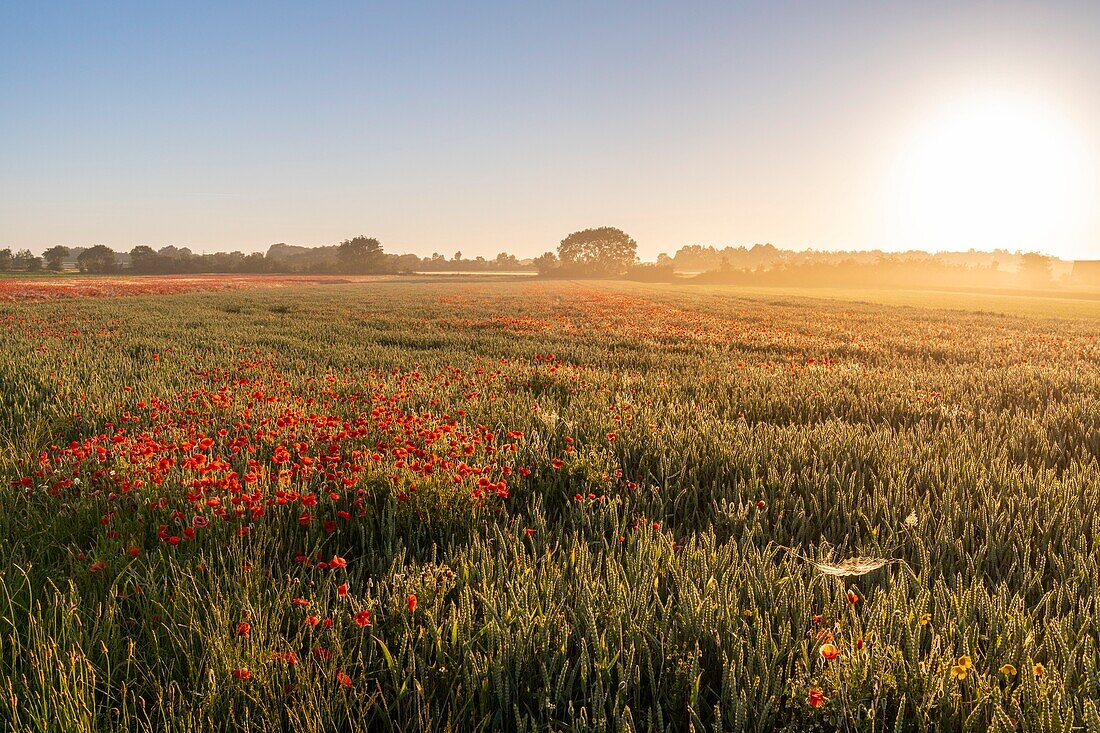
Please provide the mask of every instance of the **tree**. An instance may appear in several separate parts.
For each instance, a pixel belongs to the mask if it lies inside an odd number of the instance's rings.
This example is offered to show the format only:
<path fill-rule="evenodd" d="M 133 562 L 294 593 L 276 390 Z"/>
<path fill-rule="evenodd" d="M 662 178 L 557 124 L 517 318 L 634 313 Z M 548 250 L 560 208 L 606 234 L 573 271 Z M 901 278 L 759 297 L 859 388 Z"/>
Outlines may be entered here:
<path fill-rule="evenodd" d="M 138 245 L 130 251 L 131 268 L 134 272 L 146 274 L 159 272 L 162 268 L 162 264 L 163 258 L 151 247 L 144 245 Z"/>
<path fill-rule="evenodd" d="M 371 238 L 361 235 L 343 242 L 337 247 L 337 258 L 341 266 L 349 272 L 360 274 L 381 272 L 384 268 L 385 261 L 382 246 L 376 238 Z"/>
<path fill-rule="evenodd" d="M 43 254 L 46 264 L 47 269 L 58 272 L 63 269 L 65 259 L 71 255 L 69 248 L 62 245 L 57 245 L 46 250 Z"/>
<path fill-rule="evenodd" d="M 80 253 L 77 259 L 77 264 L 80 271 L 93 274 L 103 274 L 116 272 L 117 266 L 115 251 L 103 245 L 96 245 Z"/>
<path fill-rule="evenodd" d="M 6 248 L 1 250 L 0 251 L 0 272 L 9 272 L 12 268 L 13 256 L 10 248 Z"/>
<path fill-rule="evenodd" d="M 1052 258 L 1039 253 L 1030 252 L 1020 255 L 1020 273 L 1025 283 L 1031 287 L 1044 287 L 1050 285 L 1052 274 Z"/>
<path fill-rule="evenodd" d="M 542 255 L 534 259 L 532 263 L 541 275 L 545 276 L 555 274 L 560 268 L 558 257 L 552 252 L 547 252 Z"/>
<path fill-rule="evenodd" d="M 621 275 L 636 259 L 637 244 L 628 234 L 614 227 L 602 227 L 572 233 L 562 240 L 558 248 L 558 257 L 564 269 L 592 276 Z"/>
<path fill-rule="evenodd" d="M 30 272 L 36 272 L 40 270 L 42 266 L 42 260 L 27 249 L 21 249 L 15 253 L 13 260 L 14 268 L 20 270 Z"/>
<path fill-rule="evenodd" d="M 506 252 L 500 252 L 493 262 L 497 270 L 514 270 L 520 268 L 520 264 L 517 258 L 513 255 Z"/>
<path fill-rule="evenodd" d="M 412 273 L 421 268 L 421 260 L 416 254 L 404 254 L 402 255 L 390 255 L 393 259 L 393 265 L 392 270 L 401 273 Z"/>
<path fill-rule="evenodd" d="M 241 264 L 241 271 L 248 273 L 260 273 L 268 270 L 268 264 L 263 253 L 258 252 L 254 252 L 245 256 Z"/>

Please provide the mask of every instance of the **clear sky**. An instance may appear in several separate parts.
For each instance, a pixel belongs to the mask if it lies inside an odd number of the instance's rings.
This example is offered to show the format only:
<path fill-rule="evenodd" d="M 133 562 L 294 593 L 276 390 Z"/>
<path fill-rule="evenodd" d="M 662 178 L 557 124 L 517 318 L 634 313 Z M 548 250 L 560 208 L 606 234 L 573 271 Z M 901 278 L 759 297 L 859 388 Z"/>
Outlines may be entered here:
<path fill-rule="evenodd" d="M 538 255 L 575 229 L 615 225 L 634 235 L 644 258 L 688 244 L 736 245 L 768 242 L 791 248 L 1037 248 L 1064 256 L 1100 258 L 1100 2 L 570 2 L 59 2 L 0 2 L 0 247 L 106 244 L 122 251 L 139 244 L 189 246 L 196 251 L 265 249 L 270 243 L 331 244 L 357 234 L 377 235 L 390 252 Z"/>

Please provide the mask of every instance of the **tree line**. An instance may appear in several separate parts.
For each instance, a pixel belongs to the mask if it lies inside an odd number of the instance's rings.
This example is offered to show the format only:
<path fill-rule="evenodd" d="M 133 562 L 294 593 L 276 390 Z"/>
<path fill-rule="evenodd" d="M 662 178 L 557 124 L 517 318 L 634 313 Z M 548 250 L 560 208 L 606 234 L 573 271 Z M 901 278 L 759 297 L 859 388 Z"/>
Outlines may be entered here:
<path fill-rule="evenodd" d="M 503 251 L 491 260 L 481 257 L 469 259 L 456 251 L 451 258 L 435 252 L 429 257 L 387 253 L 377 238 L 360 235 L 331 246 L 305 247 L 282 243 L 271 245 L 266 253 L 221 252 L 199 255 L 186 248 L 138 246 L 123 254 L 101 245 L 86 248 L 50 247 L 39 257 L 26 250 L 0 249 L 0 271 L 78 270 L 90 274 L 132 273 L 140 274 L 237 273 L 393 274 L 424 272 L 514 272 L 535 270 L 544 277 L 589 278 L 625 277 L 633 280 L 674 281 L 690 275 L 700 282 L 761 285 L 928 286 L 1042 287 L 1071 280 L 1068 262 L 1036 253 L 1013 253 L 1003 250 L 944 253 L 911 252 L 783 250 L 770 244 L 723 248 L 695 245 L 683 246 L 671 256 L 661 253 L 655 263 L 639 263 L 635 239 L 619 228 L 606 226 L 573 232 L 562 239 L 555 250 L 525 261 Z"/>
<path fill-rule="evenodd" d="M 104 245 L 81 247 L 54 246 L 37 256 L 25 248 L 14 252 L 9 248 L 0 249 L 0 272 L 77 271 L 90 274 L 194 274 L 211 273 L 252 274 L 275 273 L 338 274 L 392 274 L 417 272 L 478 271 L 520 271 L 533 269 L 532 263 L 504 252 L 491 260 L 483 257 L 465 258 L 459 251 L 449 258 L 438 253 L 422 258 L 414 254 L 387 254 L 376 237 L 358 236 L 332 246 L 302 247 L 280 243 L 271 246 L 266 253 L 221 252 L 196 254 L 186 247 L 165 246 L 157 249 L 141 244 L 126 252 L 118 252 Z"/>
<path fill-rule="evenodd" d="M 637 245 L 630 236 L 612 226 L 576 232 L 563 239 L 556 250 L 533 260 L 521 260 L 509 253 L 502 252 L 492 259 L 481 257 L 467 258 L 459 251 L 449 258 L 439 253 L 422 258 L 414 254 L 387 254 L 378 238 L 360 235 L 331 246 L 307 247 L 279 243 L 270 246 L 266 253 L 223 252 L 196 254 L 189 249 L 170 246 L 155 249 L 145 244 L 120 254 L 105 245 L 77 248 L 56 245 L 38 256 L 25 249 L 14 253 L 9 249 L 0 250 L 0 271 L 62 271 L 74 269 L 91 274 L 111 274 L 123 272 L 139 274 L 246 273 L 389 274 L 420 272 L 538 271 L 542 274 L 575 277 L 605 277 L 622 275 L 637 263 Z"/>

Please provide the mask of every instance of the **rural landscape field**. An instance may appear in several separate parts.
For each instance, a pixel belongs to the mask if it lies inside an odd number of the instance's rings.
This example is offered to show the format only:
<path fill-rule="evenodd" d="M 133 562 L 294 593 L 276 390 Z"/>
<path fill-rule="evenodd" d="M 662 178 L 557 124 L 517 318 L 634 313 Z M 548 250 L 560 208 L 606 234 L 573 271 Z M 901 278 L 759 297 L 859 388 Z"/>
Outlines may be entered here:
<path fill-rule="evenodd" d="M 14 731 L 397 730 L 1098 730 L 1100 565 L 1100 302 L 937 293 L 829 293 L 595 281 L 378 278 L 352 282 L 28 298 L 0 305 L 0 425 L 4 486 L 0 519 L 0 654 L 5 672 L 0 717 Z"/>

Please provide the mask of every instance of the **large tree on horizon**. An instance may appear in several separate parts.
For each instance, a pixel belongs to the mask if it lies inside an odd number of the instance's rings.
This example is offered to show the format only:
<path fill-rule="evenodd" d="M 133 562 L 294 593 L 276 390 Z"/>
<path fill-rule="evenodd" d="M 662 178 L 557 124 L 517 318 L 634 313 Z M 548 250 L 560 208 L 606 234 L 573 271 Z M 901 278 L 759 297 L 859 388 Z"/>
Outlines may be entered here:
<path fill-rule="evenodd" d="M 163 259 L 152 247 L 145 245 L 139 245 L 130 250 L 130 266 L 132 271 L 145 274 L 156 273 L 163 269 Z"/>
<path fill-rule="evenodd" d="M 117 268 L 116 253 L 111 249 L 103 245 L 96 245 L 81 252 L 77 259 L 78 268 L 83 272 L 94 274 L 104 274 L 116 272 Z"/>
<path fill-rule="evenodd" d="M 41 270 L 42 264 L 41 258 L 35 255 L 28 249 L 23 248 L 17 251 L 14 256 L 13 263 L 17 269 L 28 272 L 36 272 Z"/>
<path fill-rule="evenodd" d="M 68 247 L 61 245 L 56 245 L 44 251 L 43 256 L 46 263 L 47 269 L 57 272 L 61 271 L 64 265 L 65 259 L 70 256 L 71 252 Z"/>
<path fill-rule="evenodd" d="M 558 258 L 563 269 L 586 275 L 599 276 L 620 275 L 636 262 L 637 243 L 627 234 L 616 227 L 601 227 L 572 233 L 562 240 L 558 248 Z"/>
<path fill-rule="evenodd" d="M 383 268 L 384 259 L 382 246 L 378 239 L 361 235 L 340 243 L 337 249 L 337 258 L 341 266 L 351 273 L 363 274 L 380 272 Z"/>
<path fill-rule="evenodd" d="M 1048 287 L 1052 280 L 1052 267 L 1054 258 L 1037 252 L 1028 252 L 1020 255 L 1020 273 L 1026 285 L 1030 287 Z"/>

